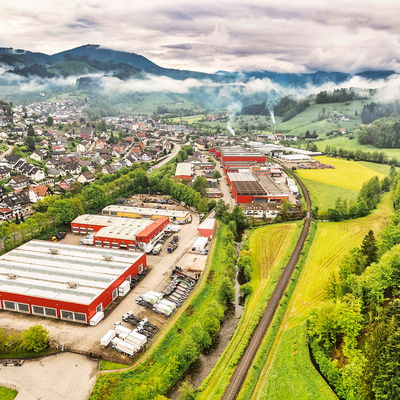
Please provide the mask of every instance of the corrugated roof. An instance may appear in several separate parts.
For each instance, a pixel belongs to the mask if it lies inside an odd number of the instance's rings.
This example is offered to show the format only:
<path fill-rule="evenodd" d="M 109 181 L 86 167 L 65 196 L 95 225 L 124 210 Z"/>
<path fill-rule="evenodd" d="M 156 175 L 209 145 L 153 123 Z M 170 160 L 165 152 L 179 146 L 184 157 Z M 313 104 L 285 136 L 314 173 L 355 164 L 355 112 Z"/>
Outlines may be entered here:
<path fill-rule="evenodd" d="M 57 300 L 74 302 L 80 304 L 89 304 L 97 297 L 139 259 L 144 253 L 135 253 L 122 250 L 114 250 L 86 247 L 34 240 L 27 243 L 5 254 L 0 257 L 0 291 Z M 69 287 L 69 281 L 78 284 L 76 288 Z"/>
<path fill-rule="evenodd" d="M 107 215 L 110 212 L 123 212 L 136 214 L 148 217 L 155 216 L 175 217 L 180 218 L 186 218 L 189 214 L 189 212 L 185 210 L 160 209 L 140 207 L 126 206 L 111 205 L 104 208 L 102 212 Z"/>

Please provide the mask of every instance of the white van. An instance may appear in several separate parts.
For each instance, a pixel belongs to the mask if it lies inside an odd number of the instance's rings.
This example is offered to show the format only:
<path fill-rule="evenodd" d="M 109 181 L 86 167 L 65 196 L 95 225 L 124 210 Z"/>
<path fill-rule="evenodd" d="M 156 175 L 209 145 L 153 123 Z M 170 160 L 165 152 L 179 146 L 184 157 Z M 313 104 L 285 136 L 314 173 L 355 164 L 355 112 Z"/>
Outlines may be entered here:
<path fill-rule="evenodd" d="M 157 243 L 152 252 L 153 255 L 158 255 L 160 252 L 162 248 L 162 244 L 161 243 Z"/>

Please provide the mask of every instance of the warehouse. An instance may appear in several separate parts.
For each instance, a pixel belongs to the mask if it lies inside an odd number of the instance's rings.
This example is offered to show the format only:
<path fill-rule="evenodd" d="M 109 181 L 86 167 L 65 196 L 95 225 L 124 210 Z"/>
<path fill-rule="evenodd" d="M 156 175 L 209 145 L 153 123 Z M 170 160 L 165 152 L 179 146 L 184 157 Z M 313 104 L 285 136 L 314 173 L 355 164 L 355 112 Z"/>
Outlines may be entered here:
<path fill-rule="evenodd" d="M 184 180 L 191 180 L 194 173 L 194 169 L 192 164 L 191 163 L 181 162 L 183 163 L 178 163 L 176 167 L 175 177 Z"/>
<path fill-rule="evenodd" d="M 220 156 L 222 164 L 225 164 L 225 162 L 242 161 L 250 162 L 248 161 L 254 161 L 258 163 L 266 163 L 266 156 L 258 151 L 250 150 L 243 149 L 239 147 L 224 147 L 220 149 Z M 216 157 L 218 157 L 218 153 L 216 151 Z"/>
<path fill-rule="evenodd" d="M 228 183 L 230 184 L 233 195 L 237 203 L 269 202 L 281 202 L 288 198 L 289 194 L 285 193 L 273 180 L 269 175 L 254 175 L 251 173 L 228 173 L 227 176 Z"/>
<path fill-rule="evenodd" d="M 105 207 L 102 211 L 103 215 L 120 217 L 133 218 L 155 219 L 163 217 L 168 217 L 171 222 L 178 223 L 191 223 L 191 215 L 188 211 L 184 210 L 161 209 L 140 207 L 124 206 L 112 205 Z"/>
<path fill-rule="evenodd" d="M 213 235 L 215 231 L 216 224 L 216 220 L 213 218 L 207 218 L 198 226 L 198 230 L 199 236 L 201 236 L 211 238 Z"/>
<path fill-rule="evenodd" d="M 147 268 L 145 254 L 128 252 L 117 250 L 107 250 L 36 240 L 32 240 L 0 257 L 0 309 L 83 323 L 90 323 L 94 316 L 96 321 L 103 316 L 102 312 L 120 295 L 125 295 L 126 291 L 121 292 L 121 287 L 127 287 L 125 283 Z"/>
<path fill-rule="evenodd" d="M 120 248 L 125 249 L 134 250 L 137 246 L 143 249 L 146 244 L 154 242 L 162 235 L 169 222 L 169 217 L 161 217 L 156 220 L 144 219 L 128 219 L 120 217 L 113 217 L 102 215 L 80 215 L 71 224 L 71 228 L 73 233 L 89 234 L 94 233 L 94 245 L 116 249 Z"/>

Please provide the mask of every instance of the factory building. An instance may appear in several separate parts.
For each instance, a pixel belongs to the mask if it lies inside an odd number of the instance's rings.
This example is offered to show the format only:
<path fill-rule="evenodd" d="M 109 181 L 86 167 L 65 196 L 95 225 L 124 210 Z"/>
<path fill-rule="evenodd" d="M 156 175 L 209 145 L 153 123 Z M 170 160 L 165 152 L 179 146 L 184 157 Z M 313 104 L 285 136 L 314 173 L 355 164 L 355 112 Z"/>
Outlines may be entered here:
<path fill-rule="evenodd" d="M 106 247 L 115 249 L 119 248 L 133 250 L 137 247 L 144 249 L 145 245 L 157 241 L 169 223 L 169 217 L 161 217 L 156 220 L 144 219 L 130 219 L 119 217 L 113 217 L 102 215 L 80 215 L 71 224 L 71 229 L 73 233 L 87 234 L 94 234 L 94 245 L 99 246 Z"/>
<path fill-rule="evenodd" d="M 214 234 L 216 226 L 216 220 L 213 218 L 208 218 L 203 221 L 203 222 L 199 224 L 198 229 L 199 236 L 211 238 Z"/>
<path fill-rule="evenodd" d="M 139 207 L 125 206 L 111 205 L 106 207 L 102 211 L 103 215 L 119 217 L 132 218 L 137 218 L 150 219 L 154 220 L 158 218 L 164 217 L 168 217 L 172 223 L 180 223 L 182 224 L 191 222 L 191 215 L 188 211 L 184 210 L 163 209 L 149 208 Z"/>
<path fill-rule="evenodd" d="M 240 147 L 222 147 L 220 148 L 214 148 L 212 152 L 214 153 L 216 158 L 221 160 L 222 164 L 229 162 L 250 162 L 265 163 L 267 160 L 266 155 L 254 150 L 244 149 Z"/>
<path fill-rule="evenodd" d="M 280 186 L 276 184 L 272 178 L 268 175 L 258 175 L 250 173 L 227 173 L 227 180 L 231 188 L 234 197 L 237 203 L 269 202 L 275 202 L 279 203 L 289 198 L 289 194 L 285 193 Z"/>
<path fill-rule="evenodd" d="M 129 281 L 147 267 L 145 254 L 72 245 L 36 240 L 32 240 L 0 257 L 0 308 L 5 310 L 82 323 L 95 324 L 104 316 L 103 311 L 119 296 L 124 296 L 129 289 Z"/>
<path fill-rule="evenodd" d="M 181 162 L 183 163 L 178 163 L 176 167 L 175 177 L 179 179 L 186 180 L 191 180 L 193 176 L 194 172 L 194 168 L 192 164 L 193 163 Z"/>

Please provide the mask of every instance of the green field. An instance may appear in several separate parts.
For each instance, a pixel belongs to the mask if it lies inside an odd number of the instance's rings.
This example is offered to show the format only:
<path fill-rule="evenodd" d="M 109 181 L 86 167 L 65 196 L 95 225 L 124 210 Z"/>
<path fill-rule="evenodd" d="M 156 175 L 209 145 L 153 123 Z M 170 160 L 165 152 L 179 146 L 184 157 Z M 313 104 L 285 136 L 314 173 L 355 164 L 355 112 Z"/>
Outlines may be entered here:
<path fill-rule="evenodd" d="M 12 400 L 17 396 L 18 392 L 15 390 L 3 387 L 0 387 L 0 399 L 3 400 Z"/>
<path fill-rule="evenodd" d="M 355 200 L 362 184 L 371 178 L 377 176 L 381 179 L 389 173 L 389 166 L 365 162 L 359 162 L 324 156 L 319 156 L 314 158 L 325 164 L 333 165 L 336 168 L 330 169 L 297 170 L 298 174 L 304 180 L 308 187 L 313 201 L 313 205 L 325 210 L 334 205 L 335 202 L 338 197 L 348 200 Z"/>
<path fill-rule="evenodd" d="M 364 104 L 369 102 L 366 100 L 356 100 L 343 103 L 314 104 L 288 121 L 278 123 L 276 127 L 278 131 L 298 135 L 303 134 L 308 130 L 312 131 L 315 130 L 320 137 L 325 135 L 329 132 L 343 128 L 350 131 L 358 127 L 361 122 L 358 116 L 355 115 L 356 110 L 359 116 Z M 332 118 L 335 113 L 339 115 L 345 115 L 351 117 L 350 121 L 338 121 Z M 321 115 L 324 109 L 327 117 L 322 119 Z"/>
<path fill-rule="evenodd" d="M 379 233 L 388 222 L 392 211 L 390 194 L 386 194 L 378 208 L 373 213 L 366 217 L 348 221 L 336 222 L 320 222 L 299 279 L 294 292 L 290 299 L 284 319 L 271 351 L 262 370 L 259 375 L 260 377 L 251 397 L 240 397 L 240 399 L 257 399 L 280 400 L 284 399 L 313 400 L 335 400 L 336 396 L 314 368 L 310 360 L 307 346 L 305 321 L 310 314 L 325 298 L 325 288 L 332 272 L 337 271 L 341 259 L 351 248 L 358 246 L 369 229 L 374 229 L 375 235 Z"/>
<path fill-rule="evenodd" d="M 249 248 L 251 253 L 253 266 L 251 282 L 253 290 L 246 302 L 242 316 L 232 338 L 221 355 L 213 369 L 200 387 L 196 399 L 216 399 L 221 397 L 227 387 L 230 378 L 249 338 L 263 311 L 284 266 L 293 249 L 300 230 L 300 225 L 295 223 L 284 223 L 258 228 L 251 232 L 249 242 Z"/>
<path fill-rule="evenodd" d="M 377 148 L 371 145 L 363 145 L 358 143 L 357 139 L 350 139 L 345 136 L 340 137 L 335 137 L 335 138 L 318 141 L 314 142 L 317 146 L 319 151 L 324 151 L 327 145 L 336 147 L 337 148 L 342 148 L 348 150 L 361 150 L 367 152 L 383 152 L 390 158 L 394 157 L 400 159 L 400 149 L 384 148 Z"/>

